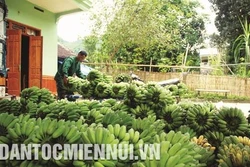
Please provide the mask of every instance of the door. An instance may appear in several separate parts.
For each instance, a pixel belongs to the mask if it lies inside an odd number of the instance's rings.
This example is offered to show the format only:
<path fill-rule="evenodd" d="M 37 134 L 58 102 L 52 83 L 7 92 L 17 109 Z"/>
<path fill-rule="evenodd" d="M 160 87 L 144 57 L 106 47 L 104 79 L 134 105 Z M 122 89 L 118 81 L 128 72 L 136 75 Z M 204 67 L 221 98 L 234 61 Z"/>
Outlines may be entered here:
<path fill-rule="evenodd" d="M 43 46 L 42 41 L 43 40 L 42 36 L 30 36 L 29 39 L 29 73 L 28 82 L 29 87 L 36 86 L 40 88 L 41 88 L 42 80 L 42 44 Z"/>
<path fill-rule="evenodd" d="M 8 80 L 7 84 L 8 90 L 8 94 L 13 95 L 19 96 L 21 91 L 21 80 L 20 76 L 21 70 L 21 37 L 22 33 L 21 30 L 7 30 L 7 37 L 8 37 L 6 41 L 7 43 L 7 47 L 6 64 L 8 69 L 9 67 L 8 76 Z"/>

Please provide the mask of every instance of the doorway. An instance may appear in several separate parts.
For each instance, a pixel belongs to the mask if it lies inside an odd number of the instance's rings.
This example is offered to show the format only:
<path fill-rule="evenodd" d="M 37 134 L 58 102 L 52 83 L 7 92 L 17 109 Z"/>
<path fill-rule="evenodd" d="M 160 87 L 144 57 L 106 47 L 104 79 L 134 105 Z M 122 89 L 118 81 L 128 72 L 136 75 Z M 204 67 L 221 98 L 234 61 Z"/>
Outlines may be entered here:
<path fill-rule="evenodd" d="M 28 68 L 29 66 L 29 36 L 23 35 L 22 34 L 21 49 L 21 90 L 26 89 L 24 88 L 28 88 L 29 72 Z"/>
<path fill-rule="evenodd" d="M 7 47 L 6 64 L 9 69 L 8 74 L 7 84 L 8 90 L 8 94 L 13 95 L 19 96 L 21 91 L 25 88 L 35 86 L 41 89 L 42 83 L 42 52 L 43 40 L 42 36 L 34 36 L 22 33 L 22 30 L 7 30 Z"/>

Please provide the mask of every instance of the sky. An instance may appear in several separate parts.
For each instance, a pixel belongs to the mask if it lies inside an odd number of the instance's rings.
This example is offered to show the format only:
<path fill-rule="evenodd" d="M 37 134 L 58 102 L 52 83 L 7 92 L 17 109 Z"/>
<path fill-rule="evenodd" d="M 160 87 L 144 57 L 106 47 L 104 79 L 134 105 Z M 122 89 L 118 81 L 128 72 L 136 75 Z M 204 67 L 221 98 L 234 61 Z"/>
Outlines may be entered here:
<path fill-rule="evenodd" d="M 73 42 L 77 40 L 79 37 L 83 37 L 89 35 L 91 31 L 91 21 L 89 20 L 89 16 L 87 12 L 80 12 L 73 14 L 64 16 L 58 21 L 57 26 L 58 36 L 65 40 L 69 42 Z M 203 9 L 199 9 L 199 12 L 210 15 L 209 16 L 210 21 L 211 22 L 206 24 L 206 30 L 207 34 L 211 34 L 215 32 L 217 32 L 215 25 L 213 23 L 215 18 L 215 14 L 211 10 L 211 4 L 207 1 L 209 0 L 199 0 L 202 5 L 204 8 Z M 110 3 L 110 0 L 106 0 L 106 3 Z"/>

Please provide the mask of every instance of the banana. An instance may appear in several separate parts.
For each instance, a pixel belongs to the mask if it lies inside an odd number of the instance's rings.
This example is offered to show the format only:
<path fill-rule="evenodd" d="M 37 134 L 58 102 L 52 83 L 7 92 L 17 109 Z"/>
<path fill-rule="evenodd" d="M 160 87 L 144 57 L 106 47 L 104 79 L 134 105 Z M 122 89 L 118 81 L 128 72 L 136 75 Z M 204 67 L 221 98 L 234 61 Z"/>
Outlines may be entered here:
<path fill-rule="evenodd" d="M 97 129 L 96 127 L 95 133 L 95 137 L 97 145 L 98 144 L 104 144 L 102 143 L 103 137 L 103 128 L 102 127 L 98 127 Z"/>
<path fill-rule="evenodd" d="M 66 137 L 67 140 L 69 140 L 74 137 L 74 136 L 77 132 L 77 130 L 78 130 L 76 126 L 71 126 L 71 127 Z"/>
<path fill-rule="evenodd" d="M 42 134 L 47 134 L 47 131 L 51 122 L 51 119 L 50 118 L 46 118 L 43 120 L 42 127 L 42 131 L 43 129 Z"/>
<path fill-rule="evenodd" d="M 133 143 L 137 143 L 140 137 L 140 133 L 137 131 L 135 131 L 134 136 L 134 138 L 132 140 Z"/>
<path fill-rule="evenodd" d="M 150 131 L 150 129 L 147 129 L 143 130 L 144 131 L 140 134 L 140 138 L 142 138 L 147 137 Z"/>
<path fill-rule="evenodd" d="M 116 167 L 116 163 L 112 162 L 114 161 L 104 160 L 99 160 L 98 162 L 102 164 L 103 166 L 108 167 Z"/>
<path fill-rule="evenodd" d="M 134 137 L 135 132 L 133 128 L 131 128 L 130 130 L 129 128 L 128 134 L 129 132 L 130 139 L 131 141 Z"/>
<path fill-rule="evenodd" d="M 8 137 L 2 136 L 0 136 L 0 142 L 6 144 L 10 144 L 11 142 L 11 141 Z"/>
<path fill-rule="evenodd" d="M 126 126 L 124 125 L 122 126 L 121 126 L 120 130 L 119 135 L 118 135 L 120 140 L 123 140 L 126 134 Z"/>
<path fill-rule="evenodd" d="M 172 130 L 166 134 L 166 140 L 172 142 L 173 136 L 174 138 L 175 132 Z"/>
<path fill-rule="evenodd" d="M 59 127 L 53 132 L 52 137 L 53 138 L 57 138 L 63 134 L 65 127 L 66 126 L 62 126 L 60 127 Z"/>
<path fill-rule="evenodd" d="M 172 146 L 169 150 L 169 152 L 168 152 L 170 156 L 172 156 L 176 154 L 181 148 L 182 144 L 178 143 L 176 143 L 173 145 Z"/>
<path fill-rule="evenodd" d="M 48 135 L 52 135 L 55 130 L 57 129 L 58 125 L 57 121 L 56 120 L 52 120 L 49 124 L 48 128 L 47 128 L 46 132 Z"/>
<path fill-rule="evenodd" d="M 12 139 L 18 139 L 19 137 L 15 131 L 13 130 L 15 129 L 9 128 L 8 131 L 8 133 Z"/>
<path fill-rule="evenodd" d="M 110 133 L 114 134 L 114 126 L 110 124 L 111 125 L 107 125 L 109 126 L 107 127 L 110 132 Z"/>
<path fill-rule="evenodd" d="M 188 163 L 193 161 L 194 160 L 193 156 L 189 155 L 187 155 L 183 157 L 179 160 L 179 163 L 188 164 Z"/>
<path fill-rule="evenodd" d="M 84 144 L 91 144 L 91 142 L 88 137 L 87 132 L 82 132 L 81 135 L 82 139 Z"/>
<path fill-rule="evenodd" d="M 78 160 L 74 160 L 73 163 L 74 167 L 87 167 L 87 166 L 84 161 Z"/>
<path fill-rule="evenodd" d="M 25 134 L 26 136 L 30 136 L 30 135 L 33 131 L 35 127 L 35 122 L 31 121 L 33 122 L 29 122 L 26 127 Z"/>
<path fill-rule="evenodd" d="M 74 136 L 67 142 L 70 144 L 75 144 L 75 142 L 76 142 L 81 138 L 81 134 L 78 132 L 74 135 L 76 136 Z"/>
<path fill-rule="evenodd" d="M 170 156 L 166 164 L 166 167 L 173 167 L 179 162 L 180 158 L 180 156 L 178 155 L 172 155 L 174 156 Z"/>
<path fill-rule="evenodd" d="M 159 167 L 165 167 L 166 164 L 170 156 L 169 155 L 167 152 L 165 152 L 161 154 L 161 158 L 159 163 Z M 167 166 L 166 165 L 166 167 L 167 167 Z"/>
<path fill-rule="evenodd" d="M 87 132 L 88 137 L 91 143 L 92 144 L 96 144 L 95 132 L 93 128 L 88 128 L 86 132 Z"/>
<path fill-rule="evenodd" d="M 164 152 L 168 152 L 168 151 L 171 146 L 171 145 L 170 141 L 163 141 L 160 143 L 161 147 L 161 151 L 160 149 L 161 153 L 162 155 Z"/>
<path fill-rule="evenodd" d="M 119 124 L 115 124 L 114 129 L 114 134 L 117 138 L 119 136 L 120 128 L 121 128 Z"/>
<path fill-rule="evenodd" d="M 20 136 L 22 135 L 21 127 L 19 123 L 16 123 L 14 127 L 14 129 L 17 135 Z"/>
<path fill-rule="evenodd" d="M 108 141 L 107 141 L 109 137 L 110 133 L 107 129 L 103 129 L 103 134 L 101 143 L 104 144 L 108 144 Z"/>
<path fill-rule="evenodd" d="M 7 115 L 9 116 L 5 119 L 8 119 L 8 117 L 12 120 L 8 120 L 3 122 L 7 127 L 7 129 L 10 128 L 14 127 L 14 126 L 19 120 L 15 118 L 13 119 L 14 118 L 10 115 Z"/>
<path fill-rule="evenodd" d="M 94 167 L 106 167 L 104 165 L 99 162 L 95 161 L 97 162 L 94 162 Z"/>
<path fill-rule="evenodd" d="M 171 141 L 172 144 L 174 144 L 178 142 L 182 137 L 183 136 L 181 132 L 176 132 L 178 133 L 175 133 Z"/>
<path fill-rule="evenodd" d="M 125 133 L 125 135 L 123 139 L 121 140 L 124 141 L 129 141 L 130 140 L 130 136 L 129 133 Z"/>

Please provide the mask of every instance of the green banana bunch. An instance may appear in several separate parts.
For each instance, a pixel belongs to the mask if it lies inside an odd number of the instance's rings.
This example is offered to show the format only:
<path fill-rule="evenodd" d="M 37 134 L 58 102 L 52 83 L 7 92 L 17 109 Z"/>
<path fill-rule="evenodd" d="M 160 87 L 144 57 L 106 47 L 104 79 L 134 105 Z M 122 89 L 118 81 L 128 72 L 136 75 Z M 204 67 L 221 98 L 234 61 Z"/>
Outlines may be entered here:
<path fill-rule="evenodd" d="M 103 107 L 101 102 L 96 100 L 92 100 L 88 102 L 88 106 L 89 110 L 93 110 L 94 109 L 98 110 L 102 108 Z"/>
<path fill-rule="evenodd" d="M 128 74 L 120 73 L 122 74 L 118 74 L 115 78 L 115 83 L 130 83 L 131 82 L 131 78 Z"/>
<path fill-rule="evenodd" d="M 96 70 L 92 70 L 92 72 L 91 70 L 87 76 L 87 79 L 90 83 L 91 85 L 96 86 L 98 83 L 103 81 L 103 75 L 100 71 Z"/>
<path fill-rule="evenodd" d="M 65 90 L 67 90 L 71 92 L 77 92 L 80 85 L 82 85 L 81 82 L 82 79 L 81 79 L 77 77 L 75 77 L 69 76 L 68 79 L 68 84 L 63 86 L 67 89 Z"/>
<path fill-rule="evenodd" d="M 85 123 L 89 124 L 89 125 L 93 123 L 97 123 L 97 124 L 102 122 L 102 120 L 104 116 L 104 115 L 100 113 L 100 111 L 96 109 L 92 109 L 92 110 L 88 112 L 87 117 L 86 115 Z"/>
<path fill-rule="evenodd" d="M 218 147 L 219 148 L 220 145 L 221 147 L 221 144 L 225 137 L 223 133 L 218 131 L 207 131 L 209 132 L 205 132 L 204 136 L 205 136 L 206 139 L 207 137 L 208 142 L 215 147 L 216 147 L 216 152 Z"/>
<path fill-rule="evenodd" d="M 108 130 L 102 127 L 88 127 L 85 131 L 81 133 L 81 135 L 82 139 L 85 144 L 118 144 L 119 142 L 119 140 L 115 138 L 114 134 L 113 134 Z"/>
<path fill-rule="evenodd" d="M 179 95 L 179 89 L 177 85 L 174 85 L 172 84 L 165 87 L 165 88 L 170 91 L 173 96 L 175 96 Z"/>
<path fill-rule="evenodd" d="M 216 123 L 218 127 L 218 130 L 221 132 L 225 135 L 239 135 L 244 136 L 248 130 L 248 122 L 244 114 L 241 110 L 237 108 L 232 108 L 224 107 L 220 109 L 220 110 L 216 115 Z"/>
<path fill-rule="evenodd" d="M 214 128 L 214 117 L 215 115 L 213 111 L 210 111 L 210 108 L 204 105 L 199 104 L 195 104 L 193 107 L 188 110 L 187 115 L 187 122 L 188 126 L 189 126 L 196 131 L 197 134 L 202 134 L 211 129 Z"/>
<path fill-rule="evenodd" d="M 111 88 L 110 84 L 104 82 L 100 82 L 96 85 L 95 90 L 95 96 L 99 98 L 108 98 L 110 96 L 110 92 Z"/>
<path fill-rule="evenodd" d="M 152 108 L 160 110 L 168 105 L 173 104 L 175 101 L 173 97 L 162 87 L 157 86 L 153 87 L 153 86 L 146 90 L 145 92 L 146 100 L 145 100 L 147 104 L 149 104 Z"/>
<path fill-rule="evenodd" d="M 52 95 L 52 92 L 45 88 L 41 88 L 43 89 L 40 89 L 41 95 L 39 101 L 39 103 L 43 102 L 47 104 L 50 104 L 56 101 L 55 97 Z"/>
<path fill-rule="evenodd" d="M 181 96 L 185 95 L 188 91 L 188 88 L 186 84 L 181 82 L 182 83 L 178 83 L 177 85 L 178 89 L 178 95 Z"/>
<path fill-rule="evenodd" d="M 112 98 L 114 98 L 123 99 L 126 92 L 126 87 L 130 84 L 122 82 L 120 83 L 114 83 L 111 85 L 110 94 Z"/>
<path fill-rule="evenodd" d="M 139 104 L 143 103 L 145 100 L 145 95 L 141 92 L 140 88 L 135 85 L 129 84 L 126 88 L 124 99 L 124 104 L 128 105 L 130 107 L 134 108 Z"/>
<path fill-rule="evenodd" d="M 121 119 L 117 113 L 110 112 L 106 114 L 105 114 L 102 120 L 102 123 L 104 127 L 107 127 L 109 125 L 113 125 L 118 124 L 122 121 L 120 121 Z"/>
<path fill-rule="evenodd" d="M 28 104 L 26 106 L 26 110 L 28 114 L 32 117 L 36 117 L 37 115 L 38 105 L 36 103 L 32 102 L 28 102 Z"/>
<path fill-rule="evenodd" d="M 111 134 L 114 134 L 115 138 L 119 139 L 119 141 L 124 143 L 128 144 L 130 140 L 130 136 L 128 132 L 127 131 L 127 127 L 124 125 L 122 125 L 122 126 L 118 124 L 112 125 L 111 124 L 107 126 L 107 128 Z"/>
<path fill-rule="evenodd" d="M 113 82 L 113 77 L 109 75 L 103 74 L 103 82 L 110 84 Z"/>
<path fill-rule="evenodd" d="M 131 108 L 131 114 L 135 115 L 136 118 L 140 118 L 142 119 L 149 116 L 155 116 L 155 112 L 154 111 L 151 107 L 146 104 L 141 104 L 137 106 L 135 107 L 137 108 Z"/>
<path fill-rule="evenodd" d="M 10 102 L 10 100 L 6 99 L 1 99 L 0 102 L 0 113 L 2 113 L 9 112 L 11 107 L 9 104 Z"/>
<path fill-rule="evenodd" d="M 93 96 L 94 95 L 94 91 L 95 87 L 94 86 L 90 84 L 90 82 L 86 80 L 85 83 L 82 84 L 79 89 L 80 89 L 78 93 L 81 94 L 83 98 L 89 98 Z"/>
<path fill-rule="evenodd" d="M 65 105 L 64 106 L 64 110 L 59 113 L 59 119 L 63 119 L 67 120 L 76 121 L 80 118 L 80 115 L 81 111 L 77 104 L 73 102 L 69 102 Z"/>
<path fill-rule="evenodd" d="M 9 128 L 13 128 L 15 124 L 19 121 L 13 114 L 3 113 L 1 114 L 0 115 L 0 136 L 6 136 L 8 134 L 8 130 Z"/>
<path fill-rule="evenodd" d="M 129 113 L 129 112 L 131 108 L 129 106 L 122 102 L 118 102 L 113 106 L 110 108 L 115 112 L 122 112 Z"/>
<path fill-rule="evenodd" d="M 173 130 L 180 127 L 180 126 L 184 124 L 185 120 L 185 117 L 184 117 L 182 108 L 177 105 L 178 104 L 172 104 L 174 105 L 169 105 L 163 108 L 160 114 L 161 115 L 158 115 L 159 118 L 164 120 L 165 126 L 165 130 L 168 131 Z"/>

